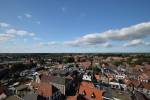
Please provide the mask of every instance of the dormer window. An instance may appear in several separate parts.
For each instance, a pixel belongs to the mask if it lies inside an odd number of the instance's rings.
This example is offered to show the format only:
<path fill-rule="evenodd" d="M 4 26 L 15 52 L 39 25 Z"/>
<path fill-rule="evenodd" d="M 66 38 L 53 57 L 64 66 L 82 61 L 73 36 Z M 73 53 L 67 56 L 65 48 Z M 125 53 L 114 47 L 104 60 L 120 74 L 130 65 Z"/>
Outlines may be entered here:
<path fill-rule="evenodd" d="M 95 94 L 93 92 L 91 95 L 91 98 L 95 98 Z"/>
<path fill-rule="evenodd" d="M 85 89 L 82 94 L 84 97 L 86 94 Z"/>

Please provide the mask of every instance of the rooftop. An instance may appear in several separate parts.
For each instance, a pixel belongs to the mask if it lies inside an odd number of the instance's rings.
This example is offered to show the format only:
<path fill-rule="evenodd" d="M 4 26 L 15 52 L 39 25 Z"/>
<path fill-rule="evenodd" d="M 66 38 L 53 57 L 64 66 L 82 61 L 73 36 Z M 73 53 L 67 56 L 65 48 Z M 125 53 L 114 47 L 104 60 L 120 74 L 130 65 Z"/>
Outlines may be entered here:
<path fill-rule="evenodd" d="M 33 92 L 30 92 L 22 98 L 25 100 L 37 100 L 37 94 Z"/>
<path fill-rule="evenodd" d="M 5 99 L 7 100 L 24 100 L 16 95 L 12 95 L 14 96 L 9 96 L 9 97 Z"/>
<path fill-rule="evenodd" d="M 65 83 L 66 79 L 62 77 L 55 76 L 43 75 L 42 74 L 41 81 L 44 82 L 50 82 L 58 84 L 65 85 Z"/>
<path fill-rule="evenodd" d="M 86 99 L 95 100 L 95 99 L 98 100 L 102 100 L 102 95 L 104 91 L 101 90 L 97 88 L 95 88 L 93 83 L 91 82 L 86 82 L 85 81 L 81 82 L 81 83 L 79 91 L 79 95 L 80 94 L 86 98 Z"/>
<path fill-rule="evenodd" d="M 40 82 L 42 83 L 34 83 L 32 84 L 34 88 L 35 87 L 37 90 L 37 94 L 44 97 L 48 97 L 53 95 L 53 93 L 54 93 L 59 89 L 57 89 L 52 85 L 48 83 Z"/>
<path fill-rule="evenodd" d="M 111 89 L 107 89 L 105 93 L 104 94 L 105 97 L 110 98 L 115 98 L 121 100 L 132 100 L 129 94 L 125 92 L 119 90 Z"/>

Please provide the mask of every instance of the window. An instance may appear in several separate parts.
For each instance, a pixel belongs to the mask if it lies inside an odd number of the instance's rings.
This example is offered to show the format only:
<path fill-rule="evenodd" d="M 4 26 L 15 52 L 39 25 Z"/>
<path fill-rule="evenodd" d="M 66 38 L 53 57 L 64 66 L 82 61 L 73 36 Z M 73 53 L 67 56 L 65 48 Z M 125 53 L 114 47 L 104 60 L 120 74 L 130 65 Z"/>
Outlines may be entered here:
<path fill-rule="evenodd" d="M 57 97 L 57 92 L 55 92 L 55 96 Z"/>
<path fill-rule="evenodd" d="M 56 96 L 59 96 L 60 94 L 60 92 L 58 90 L 56 93 Z"/>
<path fill-rule="evenodd" d="M 118 88 L 119 88 L 117 84 L 115 87 Z"/>
<path fill-rule="evenodd" d="M 95 94 L 93 92 L 91 95 L 91 98 L 95 98 Z"/>

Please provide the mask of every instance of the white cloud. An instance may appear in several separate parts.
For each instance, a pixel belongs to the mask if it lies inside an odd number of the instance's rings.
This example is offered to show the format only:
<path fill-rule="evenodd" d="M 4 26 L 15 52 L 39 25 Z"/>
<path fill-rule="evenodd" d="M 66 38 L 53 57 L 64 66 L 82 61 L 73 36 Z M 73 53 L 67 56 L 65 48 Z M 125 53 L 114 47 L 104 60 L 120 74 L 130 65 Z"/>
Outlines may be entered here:
<path fill-rule="evenodd" d="M 36 33 L 32 33 L 24 30 L 17 30 L 12 28 L 10 29 L 9 29 L 5 32 L 8 34 L 14 34 L 20 36 L 34 36 L 35 34 Z"/>
<path fill-rule="evenodd" d="M 148 45 L 146 46 L 150 45 L 150 42 L 145 42 L 144 40 L 140 39 L 136 39 L 132 40 L 122 46 L 127 47 L 131 46 L 129 47 L 133 46 L 132 47 L 134 46 L 143 45 Z"/>
<path fill-rule="evenodd" d="M 13 28 L 12 29 L 13 26 L 7 23 L 1 22 L 0 23 L 0 28 L 2 28 L 2 33 L 0 33 L 0 41 L 12 40 L 17 38 L 18 37 L 28 37 L 26 36 L 30 37 L 35 36 L 35 33 L 29 32 L 25 30 L 21 30 Z"/>
<path fill-rule="evenodd" d="M 9 34 L 0 34 L 0 41 L 10 40 L 16 37 L 14 36 L 16 35 Z"/>
<path fill-rule="evenodd" d="M 144 44 L 144 41 L 140 39 L 134 39 L 136 40 L 132 40 L 122 46 L 126 47 L 131 46 L 135 46 L 139 45 Z"/>
<path fill-rule="evenodd" d="M 39 45 L 42 46 L 53 46 L 58 44 L 58 42 L 54 41 L 50 41 L 52 42 L 40 42 Z"/>
<path fill-rule="evenodd" d="M 79 45 L 79 40 L 76 40 L 72 41 L 65 41 L 64 44 L 74 46 L 79 46 L 80 44 Z"/>
<path fill-rule="evenodd" d="M 35 33 L 28 33 L 30 37 L 31 36 L 35 36 Z"/>
<path fill-rule="evenodd" d="M 112 47 L 112 45 L 108 42 L 101 44 L 103 47 L 107 48 L 108 47 Z"/>
<path fill-rule="evenodd" d="M 41 40 L 41 39 L 37 37 L 33 37 L 33 40 L 37 40 L 35 41 Z"/>
<path fill-rule="evenodd" d="M 0 27 L 3 27 L 1 28 L 5 27 L 9 27 L 10 25 L 6 23 L 2 22 L 0 22 Z"/>
<path fill-rule="evenodd" d="M 17 33 L 16 32 L 16 30 L 14 29 L 10 29 L 6 30 L 6 33 L 11 34 Z"/>
<path fill-rule="evenodd" d="M 123 28 L 114 30 L 109 30 L 104 32 L 98 33 L 93 33 L 85 35 L 79 38 L 72 41 L 67 41 L 64 43 L 74 46 L 90 45 L 102 44 L 105 43 L 110 40 L 117 41 L 115 40 L 119 41 L 124 40 L 124 41 L 133 39 L 140 38 L 150 35 L 150 22 L 144 22 L 146 23 L 142 23 L 138 24 Z"/>
<path fill-rule="evenodd" d="M 17 16 L 18 19 L 22 19 L 22 16 Z"/>
<path fill-rule="evenodd" d="M 149 46 L 150 44 L 150 42 L 145 42 L 145 45 Z"/>
<path fill-rule="evenodd" d="M 95 34 L 89 34 L 77 39 L 73 41 L 67 41 L 64 43 L 70 45 L 74 46 L 87 45 L 94 45 L 100 43 L 105 43 L 105 39 L 99 39 L 99 34 L 97 33 L 93 33 Z"/>
<path fill-rule="evenodd" d="M 25 15 L 20 15 L 16 17 L 21 20 L 22 19 L 26 20 L 30 20 L 31 23 L 32 21 L 32 23 L 40 25 L 42 23 L 40 21 L 34 18 L 31 14 L 27 13 L 23 14 Z M 31 20 L 31 18 L 32 18 L 32 19 Z"/>
<path fill-rule="evenodd" d="M 31 18 L 32 16 L 33 15 L 27 13 L 25 14 L 24 14 L 26 18 Z"/>

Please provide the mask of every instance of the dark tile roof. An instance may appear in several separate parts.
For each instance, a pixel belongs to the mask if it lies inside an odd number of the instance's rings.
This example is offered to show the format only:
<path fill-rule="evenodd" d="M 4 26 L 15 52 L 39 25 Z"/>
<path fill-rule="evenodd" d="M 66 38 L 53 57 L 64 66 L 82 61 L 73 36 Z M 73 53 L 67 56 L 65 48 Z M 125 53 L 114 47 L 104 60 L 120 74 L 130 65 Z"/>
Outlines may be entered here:
<path fill-rule="evenodd" d="M 86 81 L 81 82 L 81 83 L 79 91 L 79 95 L 80 93 L 82 96 L 83 92 L 85 92 L 85 96 L 84 97 L 91 100 L 102 100 L 102 95 L 104 91 L 101 90 L 94 87 L 94 86 L 95 85 L 90 82 L 84 82 Z M 93 95 L 96 97 L 94 99 L 90 97 Z"/>
<path fill-rule="evenodd" d="M 53 76 L 43 75 L 41 77 L 41 81 L 44 82 L 49 82 L 58 84 L 65 85 L 66 79 L 62 77 Z"/>
<path fill-rule="evenodd" d="M 16 87 L 16 90 L 19 90 L 17 91 L 27 89 L 29 87 L 26 85 L 18 85 L 20 86 Z"/>
<path fill-rule="evenodd" d="M 9 97 L 5 99 L 7 100 L 24 100 L 16 95 L 12 95 L 14 96 L 9 96 Z"/>
<path fill-rule="evenodd" d="M 22 98 L 25 100 L 37 100 L 37 96 L 39 95 L 35 94 L 37 93 L 31 92 L 29 93 Z"/>
<path fill-rule="evenodd" d="M 143 94 L 137 91 L 135 91 L 135 99 L 138 100 L 148 100 L 148 98 Z"/>

